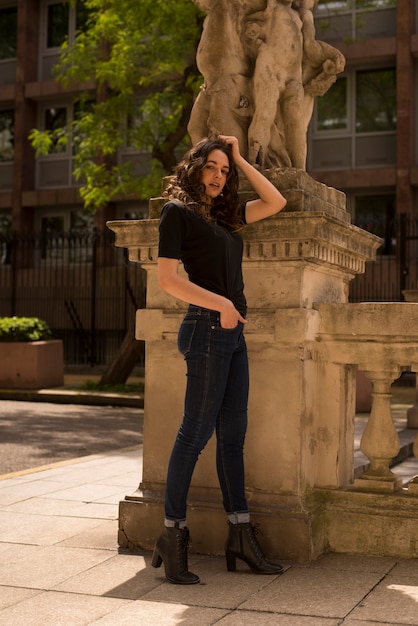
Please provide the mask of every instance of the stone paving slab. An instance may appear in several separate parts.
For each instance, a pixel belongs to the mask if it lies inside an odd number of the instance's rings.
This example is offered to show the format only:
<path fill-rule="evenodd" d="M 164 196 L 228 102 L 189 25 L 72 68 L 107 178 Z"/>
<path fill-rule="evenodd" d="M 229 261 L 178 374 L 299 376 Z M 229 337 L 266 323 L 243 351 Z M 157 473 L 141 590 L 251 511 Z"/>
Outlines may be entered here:
<path fill-rule="evenodd" d="M 351 572 L 353 576 L 358 572 L 374 572 L 382 576 L 384 576 L 391 571 L 399 562 L 395 558 L 389 557 L 365 556 L 333 553 L 329 553 L 317 559 L 314 563 L 305 566 L 301 565 L 297 567 L 305 567 L 311 570 L 311 568 L 319 569 L 323 569 L 329 572 L 336 570 Z M 415 561 L 405 561 L 405 563 L 412 563 Z"/>
<path fill-rule="evenodd" d="M 215 607 L 205 608 L 197 607 L 179 603 L 175 604 L 171 604 L 163 602 L 146 602 L 139 600 L 123 607 L 117 611 L 106 616 L 96 621 L 90 623 L 90 626 L 146 626 L 150 625 L 161 626 L 209 626 L 221 623 L 220 621 L 228 612 Z M 241 625 L 246 624 L 241 621 Z"/>
<path fill-rule="evenodd" d="M 5 586 L 0 586 L 0 623 L 3 617 L 3 613 L 1 611 L 6 608 L 14 605 L 33 597 L 41 592 L 37 590 L 20 588 Z"/>
<path fill-rule="evenodd" d="M 75 593 L 136 600 L 142 597 L 163 583 L 155 576 L 153 568 L 150 567 L 150 558 L 138 555 L 116 555 L 87 570 L 83 571 L 54 587 L 54 590 Z"/>
<path fill-rule="evenodd" d="M 47 590 L 52 588 L 67 579 L 110 558 L 109 551 L 101 550 L 92 550 L 52 546 L 48 546 L 39 549 L 31 554 L 22 557 L 18 562 L 10 563 L 3 562 L 0 566 L 0 585 L 9 585 L 20 587 Z"/>
<path fill-rule="evenodd" d="M 98 598 L 93 596 L 57 593 L 58 592 L 45 592 L 36 594 L 31 598 L 24 600 L 9 607 L 0 612 L 0 626 L 84 626 L 94 623 L 99 618 L 116 610 L 123 605 L 126 601 L 110 598 Z M 113 621 L 113 626 L 119 626 L 118 622 Z"/>
<path fill-rule="evenodd" d="M 418 622 L 418 606 L 417 563 L 415 562 L 415 572 L 407 576 L 403 574 L 398 575 L 395 568 L 361 603 L 352 613 L 352 618 L 361 621 L 367 620 L 384 621 L 405 625 L 416 625 Z"/>
<path fill-rule="evenodd" d="M 66 488 L 61 487 L 59 491 L 53 492 L 53 498 L 68 501 L 72 501 L 89 503 L 101 501 L 102 499 L 115 494 L 119 495 L 121 493 L 120 486 L 101 484 L 87 482 L 82 485 L 73 486 Z"/>
<path fill-rule="evenodd" d="M 269 586 L 262 590 L 242 604 L 240 608 L 255 611 L 267 610 L 276 613 L 280 613 L 333 618 L 344 618 L 358 605 L 374 586 L 378 584 L 381 578 L 380 574 L 373 572 L 357 572 L 354 576 L 352 571 L 344 571 L 333 569 L 331 576 L 328 570 L 312 566 L 308 568 L 293 568 L 279 580 L 274 580 Z"/>
<path fill-rule="evenodd" d="M 102 506 L 102 503 L 83 503 L 79 501 L 64 501 L 61 499 L 36 497 L 23 502 L 19 502 L 3 508 L 5 512 L 38 515 L 44 515 L 47 509 L 50 516 L 64 517 L 81 518 L 83 517 L 92 518 L 114 519 L 114 502 L 112 506 Z"/>
<path fill-rule="evenodd" d="M 173 603 L 181 602 L 195 606 L 209 607 L 213 606 L 232 610 L 240 606 L 250 597 L 272 584 L 273 580 L 282 577 L 272 576 L 262 576 L 254 574 L 244 564 L 240 565 L 238 571 L 234 574 L 227 572 L 224 558 L 218 557 L 207 558 L 195 556 L 189 560 L 189 569 L 200 576 L 201 581 L 199 585 L 188 586 L 184 588 L 164 582 L 164 571 L 163 566 L 155 572 L 161 584 L 152 591 L 146 594 L 142 599 L 152 601 L 161 601 Z"/>
<path fill-rule="evenodd" d="M 117 537 L 118 529 L 118 520 L 110 520 L 100 521 L 96 520 L 98 524 L 86 530 L 60 542 L 59 546 L 86 548 L 96 548 L 118 551 Z"/>
<path fill-rule="evenodd" d="M 9 487 L 0 483 L 0 507 L 9 506 L 15 503 L 20 503 L 39 495 L 52 494 L 57 491 L 62 489 L 62 483 L 57 481 L 33 480 L 34 481 L 17 484 L 10 481 Z"/>
<path fill-rule="evenodd" d="M 18 544 L 51 545 L 97 525 L 97 520 L 91 517 L 85 516 L 84 519 L 81 515 L 73 518 L 57 516 L 35 515 L 21 513 L 14 511 L 0 511 L 0 537 L 9 542 Z"/>

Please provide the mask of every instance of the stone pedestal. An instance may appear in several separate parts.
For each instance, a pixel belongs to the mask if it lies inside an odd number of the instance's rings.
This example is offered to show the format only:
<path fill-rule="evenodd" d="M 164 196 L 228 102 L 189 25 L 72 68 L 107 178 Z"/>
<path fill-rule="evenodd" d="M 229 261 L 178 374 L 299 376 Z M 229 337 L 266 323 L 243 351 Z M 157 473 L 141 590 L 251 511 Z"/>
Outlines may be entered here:
<path fill-rule="evenodd" d="M 365 261 L 373 259 L 381 240 L 352 225 L 346 211 L 344 194 L 314 181 L 305 172 L 291 169 L 264 172 L 289 200 L 285 213 L 246 227 L 243 266 L 249 310 L 246 332 L 250 364 L 249 425 L 245 453 L 248 496 L 253 521 L 262 523 L 262 541 L 271 557 L 307 562 L 323 552 L 325 543 L 323 512 L 310 496 L 314 487 L 339 487 L 352 481 L 356 366 L 313 359 L 314 345 L 320 317 L 312 303 L 347 303 L 349 281 L 364 270 Z M 153 219 L 144 221 L 113 222 L 108 225 L 116 234 L 116 245 L 128 247 L 131 260 L 140 262 L 147 271 L 147 308 L 137 313 L 137 338 L 146 340 L 144 450 L 143 478 L 138 490 L 120 503 L 119 545 L 151 549 L 161 529 L 167 461 L 181 420 L 185 381 L 185 365 L 177 350 L 177 332 L 186 306 L 157 289 L 158 210 L 163 202 L 159 199 L 151 203 Z M 192 551 L 209 554 L 222 554 L 226 533 L 226 524 L 215 467 L 214 444 L 212 440 L 199 459 L 190 489 L 188 522 L 193 538 Z M 251 199 L 252 191 L 243 186 L 242 199 Z"/>

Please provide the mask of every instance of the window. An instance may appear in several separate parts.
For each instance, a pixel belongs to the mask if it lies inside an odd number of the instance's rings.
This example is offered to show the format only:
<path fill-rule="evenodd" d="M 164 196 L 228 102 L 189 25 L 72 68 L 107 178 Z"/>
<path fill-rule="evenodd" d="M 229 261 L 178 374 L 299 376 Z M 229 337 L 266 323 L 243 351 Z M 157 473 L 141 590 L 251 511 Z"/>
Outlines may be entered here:
<path fill-rule="evenodd" d="M 323 96 L 317 98 L 315 109 L 309 132 L 309 169 L 345 169 L 359 167 L 393 166 L 396 161 L 396 72 L 394 68 L 381 68 L 372 70 L 352 70 L 340 77 Z"/>
<path fill-rule="evenodd" d="M 66 103 L 51 103 L 48 105 L 41 105 L 38 114 L 38 129 L 52 132 L 50 138 L 52 142 L 49 154 L 39 156 L 36 160 L 36 187 L 41 189 L 46 188 L 57 188 L 70 186 L 72 165 L 70 147 L 66 134 L 67 125 L 71 123 L 71 106 Z"/>
<path fill-rule="evenodd" d="M 395 70 L 391 69 L 383 69 L 385 70 L 363 71 L 356 72 L 356 132 L 368 132 L 391 131 L 396 130 L 396 89 Z"/>
<path fill-rule="evenodd" d="M 77 0 L 76 7 L 75 12 L 76 10 L 75 21 L 75 31 L 83 31 L 85 28 L 90 14 L 90 10 L 85 6 L 84 0 Z"/>
<path fill-rule="evenodd" d="M 0 265 L 10 265 L 11 261 L 12 242 L 11 229 L 11 215 L 4 213 L 0 213 Z"/>
<path fill-rule="evenodd" d="M 45 110 L 44 125 L 45 130 L 52 131 L 54 132 L 54 136 L 53 141 L 54 143 L 52 152 L 56 153 L 66 151 L 66 146 L 61 140 L 65 131 L 67 123 L 67 107 L 59 107 L 57 108 L 49 108 Z"/>
<path fill-rule="evenodd" d="M 62 260 L 64 252 L 64 248 L 63 244 L 64 238 L 64 217 L 60 216 L 41 217 L 41 258 L 43 261 L 50 260 Z"/>
<path fill-rule="evenodd" d="M 59 61 L 61 46 L 66 42 L 73 43 L 76 36 L 77 31 L 82 31 L 85 27 L 91 11 L 86 7 L 85 0 L 78 0 L 74 2 L 70 0 L 59 2 L 55 0 L 41 0 L 40 38 L 41 44 L 41 57 L 39 71 L 39 80 L 50 80 L 54 78 L 54 67 Z"/>
<path fill-rule="evenodd" d="M 363 40 L 369 38 L 396 37 L 396 10 L 397 0 L 322 0 L 314 10 L 317 37 L 326 41 L 337 40 L 345 40 L 352 41 L 358 39 Z"/>
<path fill-rule="evenodd" d="M 355 116 L 355 132 L 369 132 L 396 131 L 396 74 L 395 69 L 376 69 L 378 70 L 357 71 L 350 77 L 345 76 L 339 77 L 334 85 L 322 96 L 317 99 L 316 131 L 325 131 L 345 129 L 349 130 L 350 108 Z M 348 93 L 349 87 L 351 91 L 349 102 Z"/>
<path fill-rule="evenodd" d="M 79 121 L 82 114 L 92 112 L 95 104 L 94 100 L 87 99 L 87 100 L 78 101 L 74 103 L 72 111 L 72 116 L 73 124 L 75 124 L 72 129 L 72 154 L 75 155 L 78 153 L 78 149 L 80 145 L 86 137 L 86 132 L 82 128 Z"/>
<path fill-rule="evenodd" d="M 13 7 L 9 8 L 0 9 L 0 60 L 10 59 L 16 57 L 17 35 L 17 7 Z"/>
<path fill-rule="evenodd" d="M 51 48 L 60 47 L 68 36 L 69 26 L 69 4 L 61 2 L 59 3 L 49 4 L 47 8 L 47 43 L 46 41 L 47 48 Z"/>
<path fill-rule="evenodd" d="M 332 94 L 329 90 L 324 96 L 317 98 L 317 131 L 344 129 L 348 128 L 347 103 L 347 79 L 341 76 L 332 87 Z"/>
<path fill-rule="evenodd" d="M 41 231 L 44 235 L 61 236 L 64 232 L 64 217 L 60 215 L 56 216 L 41 217 Z"/>
<path fill-rule="evenodd" d="M 382 9 L 390 7 L 396 7 L 397 0 L 322 0 L 316 10 L 319 13 L 336 13 L 339 11 L 360 11 L 368 9 Z"/>
<path fill-rule="evenodd" d="M 4 110 L 0 112 L 0 162 L 12 162 L 14 157 L 14 110 Z"/>
<path fill-rule="evenodd" d="M 89 14 L 89 10 L 82 0 L 78 0 L 75 7 L 68 2 L 47 2 L 46 7 L 46 49 L 58 48 L 64 43 L 66 39 L 73 42 L 76 31 L 84 30 Z"/>
<path fill-rule="evenodd" d="M 58 212 L 53 209 L 44 211 L 37 216 L 37 223 L 40 233 L 39 261 L 44 264 L 52 264 L 61 265 L 91 263 L 93 258 L 94 220 L 92 213 L 83 209 L 75 209 L 70 206 Z"/>
<path fill-rule="evenodd" d="M 41 130 L 51 131 L 52 145 L 49 153 L 40 155 L 36 160 L 36 188 L 56 188 L 74 186 L 80 186 L 80 181 L 73 179 L 73 162 L 80 143 L 83 139 L 83 129 L 77 128 L 72 133 L 68 133 L 81 108 L 89 110 L 92 105 L 92 101 L 84 101 L 80 103 L 63 102 L 55 101 L 47 105 L 39 104 L 37 127 Z"/>

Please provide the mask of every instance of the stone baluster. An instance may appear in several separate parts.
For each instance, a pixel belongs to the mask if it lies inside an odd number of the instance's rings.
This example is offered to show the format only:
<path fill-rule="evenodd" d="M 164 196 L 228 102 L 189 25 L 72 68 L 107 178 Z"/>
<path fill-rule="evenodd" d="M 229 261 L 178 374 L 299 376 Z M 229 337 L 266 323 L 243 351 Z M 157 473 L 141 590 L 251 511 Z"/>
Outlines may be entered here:
<path fill-rule="evenodd" d="M 361 441 L 360 450 L 370 459 L 370 466 L 356 479 L 354 484 L 356 489 L 367 491 L 376 491 L 386 493 L 395 491 L 401 487 L 401 481 L 389 468 L 390 461 L 397 455 L 400 449 L 400 441 L 392 419 L 391 408 L 391 384 L 399 375 L 399 369 L 384 371 L 365 371 L 366 376 L 371 380 L 373 385 L 371 413 Z"/>
<path fill-rule="evenodd" d="M 410 408 L 407 412 L 407 428 L 418 428 L 418 364 L 414 362 L 415 363 L 411 363 L 411 367 L 412 371 L 416 373 L 416 398 L 414 406 Z M 418 474 L 408 484 L 407 491 L 409 495 L 418 495 Z M 413 449 L 414 458 L 418 458 L 418 432 L 414 440 Z M 418 293 L 414 290 L 414 299 L 411 301 L 418 302 Z"/>
<path fill-rule="evenodd" d="M 413 406 L 408 409 L 407 414 L 407 428 L 418 428 L 418 375 L 416 378 L 416 384 L 415 401 Z M 418 290 L 403 290 L 402 293 L 404 297 L 406 302 L 418 303 Z M 417 367 L 415 364 L 415 368 L 411 363 L 412 367 L 412 371 L 417 372 Z"/>

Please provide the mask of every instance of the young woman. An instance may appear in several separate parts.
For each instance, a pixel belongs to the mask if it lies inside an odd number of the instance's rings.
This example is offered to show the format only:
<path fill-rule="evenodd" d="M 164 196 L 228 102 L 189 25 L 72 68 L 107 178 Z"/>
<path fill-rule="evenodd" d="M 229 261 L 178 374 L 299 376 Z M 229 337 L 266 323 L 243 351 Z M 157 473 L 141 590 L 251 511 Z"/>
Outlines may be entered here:
<path fill-rule="evenodd" d="M 242 274 L 243 241 L 240 232 L 245 225 L 269 217 L 284 208 L 286 201 L 279 191 L 241 156 L 236 137 L 220 135 L 217 139 L 203 140 L 193 147 L 178 166 L 166 193 L 168 200 L 161 212 L 158 269 L 159 287 L 190 305 L 179 330 L 178 345 L 187 365 L 187 383 L 183 418 L 169 462 L 166 489 L 164 530 L 158 539 L 153 553 L 152 566 L 159 567 L 164 562 L 166 578 L 171 582 L 179 584 L 196 584 L 200 577 L 188 571 L 187 556 L 189 533 L 186 522 L 186 502 L 192 475 L 199 455 L 215 430 L 217 438 L 217 471 L 228 521 L 229 533 L 225 548 L 228 571 L 236 571 L 236 557 L 245 561 L 254 572 L 262 574 L 280 574 L 283 567 L 267 561 L 258 543 L 250 519 L 245 493 L 243 451 L 247 425 L 248 369 L 247 351 L 243 331 L 246 321 L 246 304 Z M 238 197 L 238 167 L 258 194 L 258 199 L 240 204 Z M 189 278 L 182 276 L 177 272 L 181 260 Z"/>

